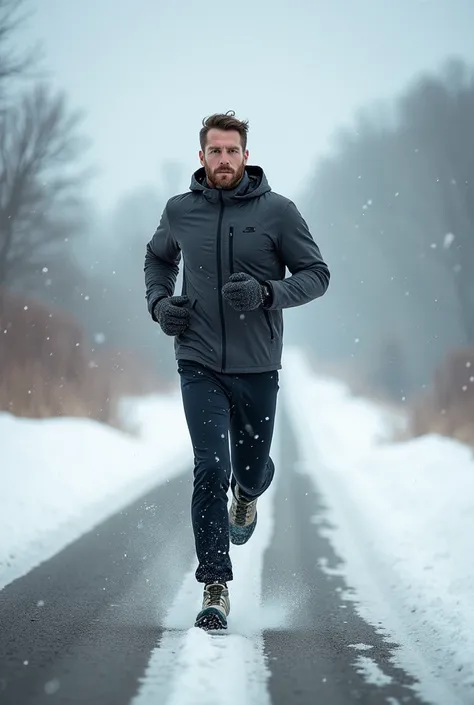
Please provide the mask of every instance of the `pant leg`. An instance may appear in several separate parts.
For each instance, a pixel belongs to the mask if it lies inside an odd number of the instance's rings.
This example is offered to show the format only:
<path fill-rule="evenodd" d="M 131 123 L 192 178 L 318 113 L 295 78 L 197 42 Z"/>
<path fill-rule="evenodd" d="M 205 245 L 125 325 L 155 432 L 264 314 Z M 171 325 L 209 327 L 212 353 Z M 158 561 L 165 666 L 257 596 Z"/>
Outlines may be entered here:
<path fill-rule="evenodd" d="M 194 452 L 194 479 L 191 512 L 196 551 L 199 564 L 195 574 L 198 582 L 207 583 L 217 581 L 229 581 L 233 579 L 231 561 L 229 555 L 229 528 L 227 498 L 230 476 L 229 432 L 230 412 L 230 400 L 225 388 L 214 373 L 199 365 L 182 362 L 178 367 L 181 379 L 181 389 L 185 414 Z"/>
<path fill-rule="evenodd" d="M 238 483 L 244 497 L 253 499 L 263 494 L 272 482 L 275 469 L 273 461 L 270 456 L 270 451 L 273 435 L 278 392 L 279 388 L 279 376 L 277 371 L 273 372 L 239 375 L 232 379 L 230 436 L 231 442 L 232 470 L 232 491 Z"/>

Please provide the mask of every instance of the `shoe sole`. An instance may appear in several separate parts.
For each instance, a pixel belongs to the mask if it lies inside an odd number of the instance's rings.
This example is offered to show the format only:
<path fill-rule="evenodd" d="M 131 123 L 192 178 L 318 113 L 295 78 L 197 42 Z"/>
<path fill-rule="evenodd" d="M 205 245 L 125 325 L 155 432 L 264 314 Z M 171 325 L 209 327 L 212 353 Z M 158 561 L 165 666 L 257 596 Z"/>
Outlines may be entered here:
<path fill-rule="evenodd" d="M 227 629 L 227 622 L 226 618 L 220 610 L 211 607 L 203 610 L 197 616 L 194 626 L 202 629 L 208 631 Z"/>

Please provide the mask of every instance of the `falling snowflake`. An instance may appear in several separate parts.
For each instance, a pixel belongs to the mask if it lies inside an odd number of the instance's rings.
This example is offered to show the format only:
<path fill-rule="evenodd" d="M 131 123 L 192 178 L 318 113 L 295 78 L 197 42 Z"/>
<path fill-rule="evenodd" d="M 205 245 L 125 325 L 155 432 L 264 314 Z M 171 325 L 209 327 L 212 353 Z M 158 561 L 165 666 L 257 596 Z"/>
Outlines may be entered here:
<path fill-rule="evenodd" d="M 444 248 L 447 249 L 451 246 L 455 238 L 454 234 L 452 233 L 447 233 L 444 238 L 443 245 Z"/>

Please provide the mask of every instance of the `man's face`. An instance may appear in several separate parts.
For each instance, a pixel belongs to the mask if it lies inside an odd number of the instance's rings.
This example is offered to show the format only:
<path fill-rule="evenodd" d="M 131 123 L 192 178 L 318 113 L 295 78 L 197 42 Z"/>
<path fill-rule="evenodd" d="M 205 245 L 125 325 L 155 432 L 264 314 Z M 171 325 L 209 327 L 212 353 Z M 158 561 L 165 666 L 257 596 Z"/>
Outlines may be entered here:
<path fill-rule="evenodd" d="M 248 158 L 248 150 L 243 151 L 239 132 L 232 130 L 222 130 L 214 128 L 208 132 L 205 150 L 199 152 L 200 163 L 205 169 L 208 184 L 216 188 L 227 189 L 233 189 L 243 177 Z"/>

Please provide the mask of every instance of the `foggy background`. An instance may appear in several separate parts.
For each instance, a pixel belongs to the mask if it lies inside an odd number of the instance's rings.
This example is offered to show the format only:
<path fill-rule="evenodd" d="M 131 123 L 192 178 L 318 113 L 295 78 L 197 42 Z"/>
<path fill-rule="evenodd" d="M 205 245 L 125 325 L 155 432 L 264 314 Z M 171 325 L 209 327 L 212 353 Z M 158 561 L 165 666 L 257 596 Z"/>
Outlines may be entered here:
<path fill-rule="evenodd" d="M 148 0 L 97 0 L 81 3 L 65 0 L 0 0 L 0 79 L 0 167 L 1 407 L 20 415 L 87 415 L 115 424 L 114 405 L 119 395 L 164 389 L 175 382 L 172 340 L 162 335 L 146 311 L 142 260 L 167 198 L 186 189 L 198 164 L 198 135 L 202 119 L 213 112 L 231 110 L 250 123 L 250 163 L 262 165 L 273 189 L 295 200 L 309 224 L 333 275 L 324 299 L 285 314 L 287 344 L 303 345 L 316 367 L 347 379 L 356 390 L 411 409 L 415 434 L 433 428 L 445 433 L 461 433 L 448 408 L 473 397 L 470 359 L 474 333 L 473 223 L 474 111 L 474 4 L 469 0 L 310 0 L 243 2 L 237 7 Z"/>

